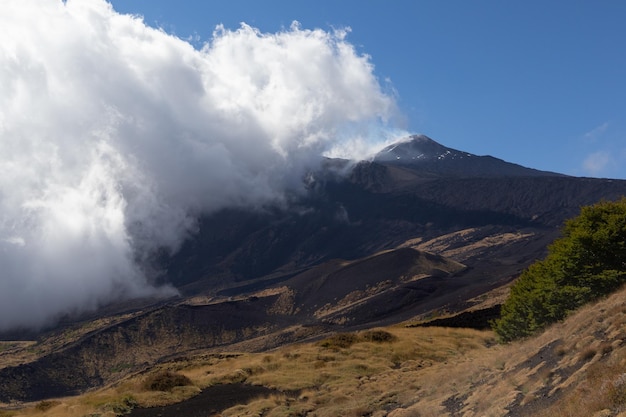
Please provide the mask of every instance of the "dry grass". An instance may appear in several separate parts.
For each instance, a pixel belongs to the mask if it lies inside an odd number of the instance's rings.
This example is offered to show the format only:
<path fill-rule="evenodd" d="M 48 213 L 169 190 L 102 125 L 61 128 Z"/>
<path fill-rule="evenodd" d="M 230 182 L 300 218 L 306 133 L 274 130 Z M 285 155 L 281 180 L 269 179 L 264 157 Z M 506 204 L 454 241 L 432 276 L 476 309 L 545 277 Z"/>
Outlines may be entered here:
<path fill-rule="evenodd" d="M 491 332 L 457 329 L 426 328 L 414 329 L 396 327 L 387 329 L 362 332 L 348 336 L 331 337 L 327 340 L 352 340 L 351 344 L 345 348 L 336 343 L 329 345 L 323 343 L 294 345 L 261 354 L 213 355 L 202 355 L 183 361 L 163 365 L 163 369 L 156 370 L 154 374 L 129 378 L 116 386 L 74 398 L 59 399 L 47 410 L 37 410 L 35 404 L 16 413 L 21 416 L 80 417 L 91 414 L 110 416 L 125 405 L 125 398 L 142 405 L 160 405 L 181 400 L 210 385 L 237 382 L 243 382 L 275 388 L 287 394 L 253 400 L 249 405 L 234 407 L 224 412 L 224 416 L 253 415 L 279 416 L 296 415 L 314 410 L 317 416 L 352 416 L 371 415 L 378 410 L 391 409 L 414 402 L 415 394 L 428 384 L 424 377 L 436 385 L 435 372 L 422 372 L 445 362 L 464 360 L 468 355 L 487 350 L 486 346 L 494 341 Z M 147 381 L 173 370 L 190 379 L 194 385 L 155 392 L 144 389 Z"/>
<path fill-rule="evenodd" d="M 0 410 L 0 417 L 26 416 L 81 417 L 96 414 L 109 417 L 129 404 L 160 405 L 183 400 L 214 384 L 241 382 L 277 389 L 281 394 L 260 398 L 224 411 L 224 417 L 261 415 L 275 417 L 301 415 L 317 416 L 369 416 L 382 417 L 463 415 L 469 417 L 506 415 L 509 408 L 516 407 L 523 415 L 559 417 L 593 416 L 599 412 L 615 416 L 626 409 L 626 290 L 593 305 L 584 308 L 563 323 L 556 324 L 539 336 L 509 345 L 496 345 L 493 332 L 466 329 L 393 327 L 365 332 L 335 335 L 316 343 L 293 345 L 262 353 L 203 354 L 162 365 L 151 374 L 129 377 L 117 385 L 78 397 L 41 402 L 19 410 Z M 144 388 L 147 380 L 166 371 L 183 375 L 194 384 L 160 391 L 149 391 Z"/>

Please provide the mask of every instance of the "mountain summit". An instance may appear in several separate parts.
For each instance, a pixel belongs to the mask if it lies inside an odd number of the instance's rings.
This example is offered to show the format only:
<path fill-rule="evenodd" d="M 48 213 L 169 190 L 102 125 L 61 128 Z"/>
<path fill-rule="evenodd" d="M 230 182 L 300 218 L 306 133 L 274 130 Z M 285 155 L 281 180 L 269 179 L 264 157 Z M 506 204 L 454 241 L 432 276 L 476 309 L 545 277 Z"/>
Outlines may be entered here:
<path fill-rule="evenodd" d="M 479 156 L 466 152 L 447 147 L 424 135 L 414 135 L 386 147 L 375 155 L 373 162 L 388 165 L 398 165 L 409 168 L 414 171 L 442 176 L 466 177 L 510 177 L 543 176 L 564 176 L 560 174 L 528 168 L 490 156 Z"/>
<path fill-rule="evenodd" d="M 424 135 L 413 135 L 408 138 L 388 146 L 383 149 L 375 156 L 374 160 L 378 162 L 387 162 L 410 163 L 417 161 L 427 161 L 449 159 L 456 159 L 476 157 L 476 155 L 446 147 Z"/>

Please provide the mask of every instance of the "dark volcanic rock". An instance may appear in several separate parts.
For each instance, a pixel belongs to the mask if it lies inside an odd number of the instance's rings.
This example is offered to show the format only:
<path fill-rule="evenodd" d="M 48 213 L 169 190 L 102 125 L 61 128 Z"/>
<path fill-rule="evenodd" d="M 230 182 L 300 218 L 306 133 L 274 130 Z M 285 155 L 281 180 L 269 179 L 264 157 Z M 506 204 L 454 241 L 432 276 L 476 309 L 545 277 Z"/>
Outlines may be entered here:
<path fill-rule="evenodd" d="M 215 415 L 219 415 L 220 412 L 239 404 L 244 404 L 248 401 L 280 392 L 266 387 L 244 384 L 225 384 L 212 386 L 203 390 L 200 394 L 180 403 L 161 407 L 143 408 L 134 409 L 129 415 L 129 417 L 205 417 Z"/>
<path fill-rule="evenodd" d="M 500 318 L 501 304 L 483 309 L 475 310 L 465 312 L 449 317 L 439 319 L 435 319 L 427 322 L 409 326 L 410 327 L 441 327 L 464 328 L 472 328 L 480 330 L 485 330 L 491 328 L 490 321 Z"/>

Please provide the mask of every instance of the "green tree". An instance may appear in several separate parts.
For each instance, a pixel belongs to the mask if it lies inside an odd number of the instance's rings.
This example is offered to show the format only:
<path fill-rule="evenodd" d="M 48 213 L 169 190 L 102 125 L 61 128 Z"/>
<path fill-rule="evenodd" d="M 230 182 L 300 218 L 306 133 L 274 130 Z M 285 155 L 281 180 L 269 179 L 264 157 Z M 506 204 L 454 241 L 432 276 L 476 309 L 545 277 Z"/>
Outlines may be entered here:
<path fill-rule="evenodd" d="M 511 294 L 502 306 L 501 317 L 493 323 L 493 328 L 504 342 L 530 335 L 543 328 L 548 324 L 565 318 L 568 313 L 588 302 L 616 290 L 626 281 L 626 197 L 616 202 L 601 202 L 595 205 L 582 208 L 578 216 L 566 222 L 561 238 L 557 239 L 548 249 L 548 257 L 535 263 L 525 270 L 511 288 Z"/>

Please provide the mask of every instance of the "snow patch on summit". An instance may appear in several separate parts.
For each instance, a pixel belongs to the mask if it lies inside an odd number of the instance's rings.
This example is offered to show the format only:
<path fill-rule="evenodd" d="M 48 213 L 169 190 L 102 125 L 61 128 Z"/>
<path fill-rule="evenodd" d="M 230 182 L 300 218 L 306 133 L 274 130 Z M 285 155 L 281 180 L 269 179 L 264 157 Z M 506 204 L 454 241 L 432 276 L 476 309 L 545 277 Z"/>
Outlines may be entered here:
<path fill-rule="evenodd" d="M 395 161 L 402 162 L 436 160 L 469 158 L 475 156 L 469 153 L 458 151 L 444 146 L 424 135 L 414 135 L 393 144 L 380 151 L 374 158 L 375 161 L 386 162 Z"/>

